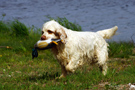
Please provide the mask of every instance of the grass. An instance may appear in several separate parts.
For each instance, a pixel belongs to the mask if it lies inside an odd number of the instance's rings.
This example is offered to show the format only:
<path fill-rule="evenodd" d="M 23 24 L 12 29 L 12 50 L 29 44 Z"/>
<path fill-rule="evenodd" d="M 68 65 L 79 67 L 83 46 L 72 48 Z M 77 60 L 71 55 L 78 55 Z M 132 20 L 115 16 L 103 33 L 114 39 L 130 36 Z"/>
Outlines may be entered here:
<path fill-rule="evenodd" d="M 13 32 L 11 33 L 14 35 L 18 37 L 24 36 L 28 36 L 29 35 L 28 28 L 22 23 L 17 20 L 13 21 L 11 24 L 11 28 Z"/>
<path fill-rule="evenodd" d="M 133 52 L 134 47 L 134 43 L 132 42 L 109 42 L 109 55 L 110 57 L 114 57 L 117 58 L 115 57 L 124 58 L 128 58 L 133 55 L 135 55 Z"/>
<path fill-rule="evenodd" d="M 15 26 L 19 32 L 14 32 L 13 25 L 12 23 L 16 21 L 6 22 L 0 21 L 0 46 L 9 46 L 12 48 L 0 47 L 0 90 L 64 90 L 69 90 L 67 89 L 74 90 L 106 90 L 116 90 L 120 89 L 123 90 L 127 90 L 128 88 L 127 84 L 130 83 L 135 83 L 135 79 L 134 75 L 135 71 L 135 50 L 132 42 L 118 42 L 120 43 L 113 42 L 109 42 L 110 45 L 109 50 L 110 48 L 109 54 L 111 58 L 109 59 L 108 63 L 109 69 L 108 67 L 108 72 L 106 76 L 103 76 L 99 69 L 95 66 L 91 66 L 87 65 L 78 69 L 74 74 L 69 74 L 66 78 L 60 79 L 61 80 L 55 78 L 59 76 L 60 76 L 61 72 L 60 66 L 55 58 L 52 57 L 52 52 L 51 54 L 50 50 L 39 51 L 38 50 L 39 54 L 38 58 L 32 59 L 31 53 L 32 51 L 33 46 L 37 40 L 39 40 L 40 36 L 40 32 L 41 30 L 34 27 L 26 27 L 25 24 L 20 23 L 22 22 L 17 21 L 20 25 L 15 25 Z M 21 36 L 17 36 L 16 34 L 23 31 L 21 31 L 21 30 L 25 31 Z M 24 29 L 24 28 L 27 28 L 26 32 Z M 27 34 L 25 36 L 25 33 L 29 33 Z"/>
<path fill-rule="evenodd" d="M 82 31 L 82 29 L 80 25 L 75 22 L 73 23 L 69 21 L 64 17 L 64 18 L 57 17 L 56 19 L 49 16 L 46 16 L 47 18 L 51 20 L 55 20 L 63 26 L 69 29 L 76 31 Z"/>

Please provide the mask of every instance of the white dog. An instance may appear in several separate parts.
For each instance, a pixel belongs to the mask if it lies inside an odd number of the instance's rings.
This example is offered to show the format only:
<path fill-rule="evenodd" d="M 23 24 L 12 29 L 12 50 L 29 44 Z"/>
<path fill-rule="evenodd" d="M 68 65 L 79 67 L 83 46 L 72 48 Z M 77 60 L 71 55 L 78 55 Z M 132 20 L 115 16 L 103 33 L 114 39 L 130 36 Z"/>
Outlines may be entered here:
<path fill-rule="evenodd" d="M 56 39 L 62 39 L 62 41 L 57 44 L 59 45 L 57 45 L 52 48 L 52 52 L 53 52 L 56 58 L 60 64 L 61 65 L 62 73 L 60 77 L 61 78 L 66 76 L 68 72 L 74 72 L 78 67 L 83 65 L 84 63 L 88 63 L 92 64 L 94 63 L 98 64 L 99 67 L 104 75 L 106 75 L 107 71 L 107 65 L 108 53 L 108 49 L 107 47 L 108 45 L 104 39 L 108 39 L 112 37 L 115 33 L 117 31 L 118 27 L 116 26 L 112 28 L 96 32 L 81 32 L 73 31 L 62 26 L 60 24 L 53 20 L 50 21 L 45 23 L 43 26 L 41 40 L 46 40 L 51 38 Z"/>

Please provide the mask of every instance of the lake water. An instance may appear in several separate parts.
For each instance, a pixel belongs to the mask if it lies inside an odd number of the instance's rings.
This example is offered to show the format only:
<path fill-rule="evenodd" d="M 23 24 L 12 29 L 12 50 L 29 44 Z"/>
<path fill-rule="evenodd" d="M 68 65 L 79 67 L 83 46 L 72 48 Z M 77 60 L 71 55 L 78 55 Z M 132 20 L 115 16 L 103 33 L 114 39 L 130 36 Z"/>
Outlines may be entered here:
<path fill-rule="evenodd" d="M 118 31 L 118 35 L 115 35 L 112 39 L 112 40 L 117 41 L 127 41 L 131 40 L 131 36 L 134 34 L 135 34 L 135 0 L 0 0 L 0 14 L 2 18 L 2 14 L 6 14 L 6 16 L 4 19 L 5 21 L 10 20 L 17 19 L 22 22 L 28 26 L 32 26 L 33 25 L 39 28 L 42 28 L 43 23 L 49 20 L 49 19 L 44 16 L 48 16 L 48 15 L 55 18 L 58 17 L 66 17 L 69 21 L 79 23 L 77 24 L 81 25 L 83 30 L 86 31 L 96 31 L 104 29 L 110 28 L 116 25 L 119 27 Z M 135 43 L 135 35 L 133 37 Z"/>

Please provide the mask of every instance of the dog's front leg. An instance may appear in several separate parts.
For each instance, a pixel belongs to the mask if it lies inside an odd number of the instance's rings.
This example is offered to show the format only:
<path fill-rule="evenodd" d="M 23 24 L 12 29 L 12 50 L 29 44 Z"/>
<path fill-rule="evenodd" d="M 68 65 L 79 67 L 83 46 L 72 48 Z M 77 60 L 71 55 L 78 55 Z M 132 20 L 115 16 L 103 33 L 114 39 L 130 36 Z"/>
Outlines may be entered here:
<path fill-rule="evenodd" d="M 66 68 L 65 70 L 65 66 L 61 65 L 62 74 L 61 75 L 59 78 L 60 79 L 64 77 L 66 77 L 67 73 Z"/>
<path fill-rule="evenodd" d="M 72 60 L 67 64 L 66 69 L 66 71 L 69 72 L 73 73 L 75 70 L 75 68 L 78 66 L 75 61 L 74 63 Z"/>

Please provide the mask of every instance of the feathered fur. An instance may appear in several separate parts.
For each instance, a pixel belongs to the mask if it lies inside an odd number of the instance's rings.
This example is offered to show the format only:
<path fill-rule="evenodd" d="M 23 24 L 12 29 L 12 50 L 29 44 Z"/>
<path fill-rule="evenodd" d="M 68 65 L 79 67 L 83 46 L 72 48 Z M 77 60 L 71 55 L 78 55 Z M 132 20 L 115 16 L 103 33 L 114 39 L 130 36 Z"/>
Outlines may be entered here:
<path fill-rule="evenodd" d="M 108 29 L 103 30 L 96 32 L 99 34 L 105 39 L 109 39 L 114 35 L 115 35 L 116 30 L 117 32 L 118 27 L 116 25 L 115 27 Z"/>
<path fill-rule="evenodd" d="M 60 42 L 59 43 L 58 45 L 53 47 L 52 50 L 52 51 L 57 59 L 61 66 L 62 72 L 62 76 L 61 74 L 60 78 L 66 76 L 68 72 L 74 72 L 78 67 L 83 65 L 84 63 L 88 63 L 92 64 L 94 63 L 98 64 L 99 67 L 104 75 L 107 73 L 107 67 L 108 51 L 107 47 L 108 45 L 104 39 L 107 39 L 112 37 L 115 33 L 117 29 L 117 26 L 116 26 L 113 28 L 100 31 L 96 32 L 81 32 L 73 31 L 62 26 L 60 24 L 53 20 L 51 20 L 43 25 L 43 30 L 42 28 L 43 35 L 40 37 L 46 37 L 46 39 L 51 38 L 59 39 L 60 38 L 64 41 Z"/>

